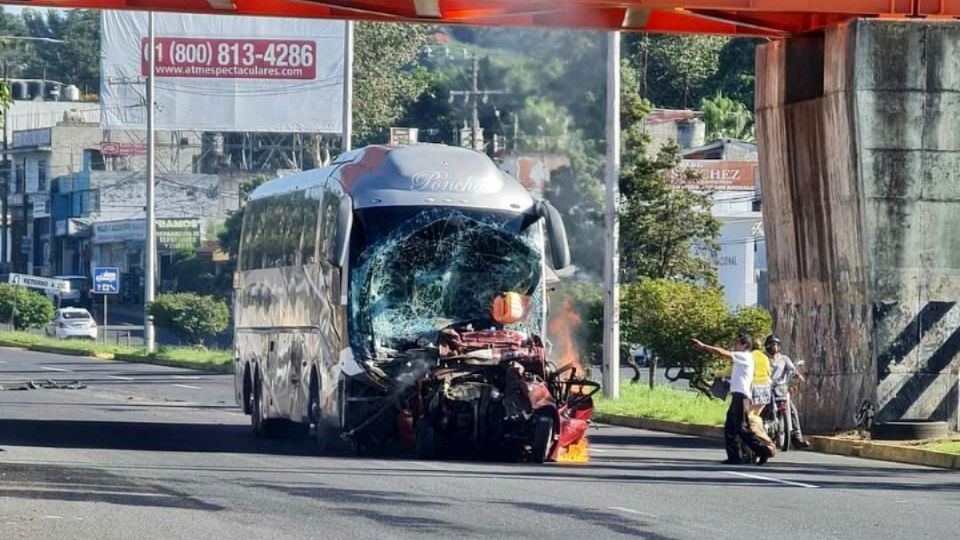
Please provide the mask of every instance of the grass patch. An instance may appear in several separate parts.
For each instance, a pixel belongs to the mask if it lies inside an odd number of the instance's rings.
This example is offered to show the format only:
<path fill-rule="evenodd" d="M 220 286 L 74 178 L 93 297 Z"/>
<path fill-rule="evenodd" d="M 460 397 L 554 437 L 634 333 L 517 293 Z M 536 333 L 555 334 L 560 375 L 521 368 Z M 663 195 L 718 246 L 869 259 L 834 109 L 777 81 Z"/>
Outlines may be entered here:
<path fill-rule="evenodd" d="M 633 384 L 623 381 L 620 388 L 620 400 L 607 400 L 598 393 L 595 397 L 595 410 L 600 413 L 638 417 L 703 425 L 723 425 L 728 402 L 709 398 L 695 392 L 675 389 L 667 386 L 658 386 L 651 390 L 646 384 Z"/>
<path fill-rule="evenodd" d="M 120 345 L 107 344 L 86 340 L 62 340 L 42 335 L 16 331 L 0 331 L 0 345 L 30 348 L 50 348 L 90 355 L 105 354 L 121 356 L 125 359 L 159 363 L 171 363 L 189 367 L 203 368 L 220 367 L 231 364 L 231 355 L 229 351 L 186 347 L 162 347 L 150 355 L 144 348 L 131 347 Z"/>
<path fill-rule="evenodd" d="M 956 440 L 952 441 L 941 441 L 927 445 L 924 445 L 922 448 L 933 451 L 951 454 L 955 454 L 960 455 L 960 440 Z"/>

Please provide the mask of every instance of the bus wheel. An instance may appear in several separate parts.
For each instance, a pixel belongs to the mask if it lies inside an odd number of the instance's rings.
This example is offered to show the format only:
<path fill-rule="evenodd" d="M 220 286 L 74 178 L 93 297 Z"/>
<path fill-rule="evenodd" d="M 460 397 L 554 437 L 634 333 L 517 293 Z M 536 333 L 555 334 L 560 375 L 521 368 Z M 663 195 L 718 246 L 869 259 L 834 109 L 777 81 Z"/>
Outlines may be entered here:
<path fill-rule="evenodd" d="M 314 427 L 314 436 L 319 454 L 324 455 L 330 453 L 334 446 L 336 434 L 335 430 L 326 424 L 323 418 L 320 402 L 320 396 L 319 383 L 315 375 L 311 376 L 310 395 L 310 399 L 308 411 L 311 423 Z"/>
<path fill-rule="evenodd" d="M 243 410 L 245 414 L 252 415 L 253 409 L 253 388 L 252 377 L 250 373 L 250 368 L 248 363 L 244 368 L 243 385 Z"/>
<path fill-rule="evenodd" d="M 255 436 L 263 438 L 271 438 L 276 435 L 278 427 L 278 420 L 268 418 L 266 410 L 263 403 L 263 384 L 259 372 L 255 378 L 254 385 L 251 423 Z"/>

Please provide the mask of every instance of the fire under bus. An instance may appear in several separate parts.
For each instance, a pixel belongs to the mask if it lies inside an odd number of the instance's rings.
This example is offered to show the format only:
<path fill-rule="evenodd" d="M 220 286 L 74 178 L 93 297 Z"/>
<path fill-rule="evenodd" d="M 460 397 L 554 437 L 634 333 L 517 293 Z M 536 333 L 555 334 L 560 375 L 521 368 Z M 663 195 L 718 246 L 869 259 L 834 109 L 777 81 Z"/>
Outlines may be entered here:
<path fill-rule="evenodd" d="M 502 173 L 486 155 L 466 149 L 423 144 L 403 147 L 370 146 L 342 154 L 330 166 L 276 179 L 252 192 L 245 211 L 235 288 L 235 392 L 257 435 L 271 437 L 287 422 L 308 425 L 322 452 L 345 444 L 360 452 L 407 451 L 422 457 L 469 457 L 543 462 L 574 454 L 585 460 L 585 435 L 597 384 L 583 379 L 576 364 L 556 365 L 550 361 L 545 334 L 548 264 L 559 270 L 570 263 L 562 217 L 549 203 L 535 200 L 516 180 Z"/>

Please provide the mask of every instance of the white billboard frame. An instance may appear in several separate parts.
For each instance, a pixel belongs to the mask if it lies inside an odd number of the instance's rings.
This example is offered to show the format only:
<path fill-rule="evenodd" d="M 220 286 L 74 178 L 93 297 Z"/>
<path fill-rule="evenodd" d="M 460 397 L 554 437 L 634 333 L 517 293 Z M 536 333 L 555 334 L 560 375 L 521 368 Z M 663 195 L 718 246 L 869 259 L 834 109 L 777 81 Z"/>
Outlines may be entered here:
<path fill-rule="evenodd" d="M 341 134 L 344 128 L 346 24 L 342 21 L 213 15 L 159 13 L 154 15 L 156 27 L 154 49 L 156 53 L 154 108 L 155 128 L 159 130 Z M 102 128 L 107 129 L 146 129 L 146 103 L 147 12 L 104 10 L 102 14 L 101 70 Z"/>

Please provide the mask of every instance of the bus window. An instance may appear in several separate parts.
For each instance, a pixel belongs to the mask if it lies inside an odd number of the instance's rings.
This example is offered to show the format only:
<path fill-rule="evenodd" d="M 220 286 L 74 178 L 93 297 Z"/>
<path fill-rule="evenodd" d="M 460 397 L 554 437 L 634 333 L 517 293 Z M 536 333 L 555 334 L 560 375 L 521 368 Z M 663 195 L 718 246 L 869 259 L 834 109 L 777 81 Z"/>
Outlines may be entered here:
<path fill-rule="evenodd" d="M 321 230 L 322 237 L 320 245 L 321 257 L 328 262 L 332 262 L 336 260 L 336 235 L 337 221 L 340 204 L 340 198 L 334 191 L 326 191 L 324 195 L 322 216 L 323 222 Z"/>
<path fill-rule="evenodd" d="M 303 198 L 303 216 L 302 237 L 300 246 L 301 254 L 301 264 L 313 264 L 316 260 L 316 254 L 318 230 L 318 225 L 319 201 L 309 195 Z"/>

